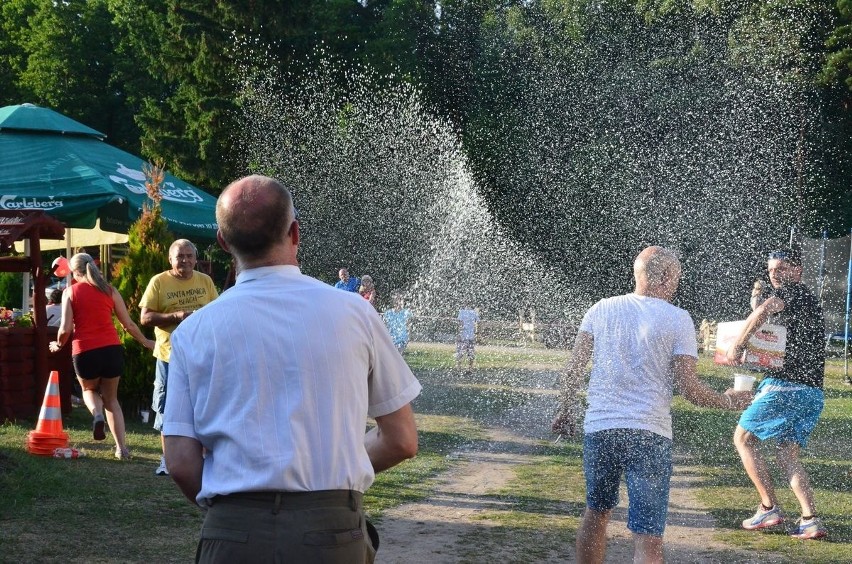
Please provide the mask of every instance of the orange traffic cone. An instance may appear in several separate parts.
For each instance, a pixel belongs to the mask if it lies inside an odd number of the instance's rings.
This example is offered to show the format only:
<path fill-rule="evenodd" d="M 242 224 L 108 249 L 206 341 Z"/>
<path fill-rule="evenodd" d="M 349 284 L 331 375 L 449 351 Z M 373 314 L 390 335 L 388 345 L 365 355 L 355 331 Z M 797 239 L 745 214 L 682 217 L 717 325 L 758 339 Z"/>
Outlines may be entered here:
<path fill-rule="evenodd" d="M 32 454 L 47 456 L 52 456 L 56 448 L 64 448 L 68 446 L 68 435 L 62 430 L 61 407 L 59 389 L 59 371 L 52 371 L 48 383 L 36 428 L 35 430 L 28 433 L 27 442 L 28 451 Z"/>

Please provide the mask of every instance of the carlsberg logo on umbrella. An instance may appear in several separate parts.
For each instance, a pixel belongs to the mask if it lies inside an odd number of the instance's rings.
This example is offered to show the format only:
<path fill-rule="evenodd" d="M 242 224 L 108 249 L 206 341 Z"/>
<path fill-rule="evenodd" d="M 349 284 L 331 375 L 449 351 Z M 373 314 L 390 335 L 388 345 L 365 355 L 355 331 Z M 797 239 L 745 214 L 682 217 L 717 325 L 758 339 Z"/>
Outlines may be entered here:
<path fill-rule="evenodd" d="M 46 199 L 40 199 L 33 197 L 22 197 L 20 198 L 16 195 L 4 195 L 0 197 L 0 209 L 5 210 L 15 210 L 34 209 L 47 211 L 63 207 L 63 202 L 52 198 Z"/>
<path fill-rule="evenodd" d="M 129 168 L 120 163 L 116 163 L 118 167 L 116 173 L 122 176 L 110 175 L 109 179 L 114 182 L 122 185 L 131 192 L 138 194 L 146 194 L 146 189 L 144 185 L 145 177 L 143 172 Z M 165 200 L 184 203 L 195 203 L 203 201 L 203 198 L 193 190 L 176 188 L 173 182 L 165 181 L 159 191 Z"/>
<path fill-rule="evenodd" d="M 0 209 L 7 210 L 37 209 L 47 211 L 63 207 L 63 201 L 52 198 L 44 199 L 39 199 L 35 197 L 19 197 L 15 195 L 3 195 L 0 199 Z M 144 173 L 126 167 L 121 163 L 117 163 L 116 174 L 109 176 L 110 181 L 123 186 L 130 192 L 141 195 L 146 194 L 146 189 L 144 185 L 145 177 Z M 165 200 L 189 204 L 202 202 L 203 198 L 198 193 L 191 189 L 176 188 L 173 182 L 166 181 L 161 188 L 160 192 Z"/>

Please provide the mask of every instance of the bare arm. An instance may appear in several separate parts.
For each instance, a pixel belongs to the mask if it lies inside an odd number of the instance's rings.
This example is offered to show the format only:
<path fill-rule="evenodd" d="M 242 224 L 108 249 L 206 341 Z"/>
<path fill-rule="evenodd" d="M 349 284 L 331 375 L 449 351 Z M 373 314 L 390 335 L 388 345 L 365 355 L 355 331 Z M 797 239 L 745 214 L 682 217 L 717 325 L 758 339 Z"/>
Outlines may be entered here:
<path fill-rule="evenodd" d="M 745 326 L 737 339 L 726 353 L 727 360 L 732 364 L 737 365 L 742 363 L 742 358 L 747 342 L 751 337 L 768 319 L 770 315 L 782 311 L 786 304 L 779 298 L 774 296 L 769 298 L 755 308 L 746 320 Z"/>
<path fill-rule="evenodd" d="M 63 292 L 61 304 L 61 320 L 57 336 L 57 340 L 50 343 L 49 348 L 52 352 L 56 352 L 65 345 L 67 341 L 71 336 L 73 329 L 73 310 L 71 306 L 70 295 L 70 291 Z"/>
<path fill-rule="evenodd" d="M 182 492 L 192 503 L 196 504 L 196 497 L 200 491 L 202 482 L 203 460 L 203 449 L 201 443 L 194 438 L 175 435 L 165 435 L 164 440 L 164 453 L 170 476 Z"/>
<path fill-rule="evenodd" d="M 753 393 L 749 391 L 736 391 L 729 389 L 723 394 L 716 392 L 699 379 L 697 375 L 697 359 L 687 355 L 676 355 L 672 361 L 672 365 L 675 381 L 681 394 L 689 401 L 697 406 L 733 410 L 741 410 L 748 406 L 753 398 Z"/>
<path fill-rule="evenodd" d="M 140 323 L 144 326 L 164 327 L 173 326 L 178 324 L 190 315 L 193 311 L 178 311 L 167 313 L 162 313 L 143 307 L 140 313 Z"/>
<path fill-rule="evenodd" d="M 592 356 L 594 343 L 593 335 L 585 331 L 579 331 L 575 340 L 571 356 L 566 366 L 563 381 L 563 387 L 560 393 L 560 406 L 552 423 L 552 432 L 557 433 L 566 433 L 570 435 L 574 434 L 574 424 L 578 410 L 578 402 L 577 395 L 583 384 L 585 369 Z"/>
<path fill-rule="evenodd" d="M 387 415 L 381 416 L 375 418 L 377 426 L 365 434 L 365 447 L 375 472 L 377 473 L 392 467 L 406 459 L 414 457 L 418 449 L 418 437 L 412 407 L 408 404 L 398 410 Z"/>
<path fill-rule="evenodd" d="M 127 310 L 124 302 L 119 292 L 114 288 L 112 288 L 112 296 L 115 308 L 114 309 L 116 316 L 123 327 L 128 332 L 141 344 L 148 349 L 153 349 L 156 342 L 148 338 L 143 334 L 139 328 L 131 319 Z"/>

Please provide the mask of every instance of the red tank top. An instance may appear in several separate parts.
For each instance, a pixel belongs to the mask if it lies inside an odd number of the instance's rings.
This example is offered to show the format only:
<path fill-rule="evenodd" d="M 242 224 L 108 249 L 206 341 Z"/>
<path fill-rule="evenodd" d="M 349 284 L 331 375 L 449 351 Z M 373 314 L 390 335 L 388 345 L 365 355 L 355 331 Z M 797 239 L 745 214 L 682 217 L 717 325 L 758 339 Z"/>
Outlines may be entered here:
<path fill-rule="evenodd" d="M 114 304 L 112 297 L 105 294 L 96 287 L 86 282 L 73 285 L 69 288 L 74 325 L 72 344 L 72 355 L 107 346 L 121 344 L 112 319 Z"/>

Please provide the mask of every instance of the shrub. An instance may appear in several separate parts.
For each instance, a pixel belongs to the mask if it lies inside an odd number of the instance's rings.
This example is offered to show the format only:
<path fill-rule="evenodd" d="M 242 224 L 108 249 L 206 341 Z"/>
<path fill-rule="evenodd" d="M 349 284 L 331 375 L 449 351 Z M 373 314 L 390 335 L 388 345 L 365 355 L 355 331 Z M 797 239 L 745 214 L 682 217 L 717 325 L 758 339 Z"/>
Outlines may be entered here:
<path fill-rule="evenodd" d="M 23 279 L 21 274 L 16 272 L 0 272 L 0 306 L 10 308 L 20 306 L 21 298 L 23 291 Z"/>

